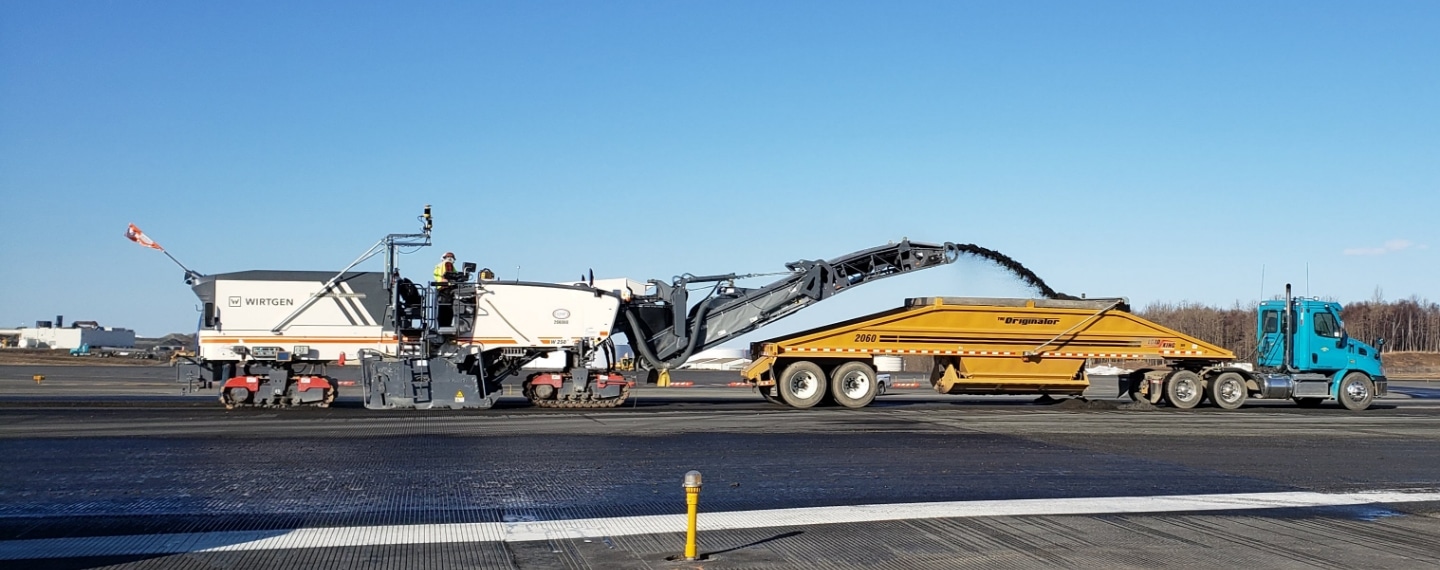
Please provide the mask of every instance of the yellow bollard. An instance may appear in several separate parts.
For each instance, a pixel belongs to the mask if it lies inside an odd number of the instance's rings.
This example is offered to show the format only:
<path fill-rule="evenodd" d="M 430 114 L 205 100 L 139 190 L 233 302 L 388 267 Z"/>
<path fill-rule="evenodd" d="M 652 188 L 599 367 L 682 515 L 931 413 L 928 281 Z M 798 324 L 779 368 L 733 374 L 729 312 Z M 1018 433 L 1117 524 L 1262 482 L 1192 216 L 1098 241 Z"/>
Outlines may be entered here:
<path fill-rule="evenodd" d="M 45 376 L 38 374 L 36 374 L 32 376 L 34 381 L 37 385 L 40 384 L 45 378 Z"/>
<path fill-rule="evenodd" d="M 684 560 L 698 560 L 697 535 L 697 519 L 699 495 L 701 489 L 702 477 L 700 472 L 692 470 L 685 474 L 683 484 L 686 495 L 688 523 Z"/>

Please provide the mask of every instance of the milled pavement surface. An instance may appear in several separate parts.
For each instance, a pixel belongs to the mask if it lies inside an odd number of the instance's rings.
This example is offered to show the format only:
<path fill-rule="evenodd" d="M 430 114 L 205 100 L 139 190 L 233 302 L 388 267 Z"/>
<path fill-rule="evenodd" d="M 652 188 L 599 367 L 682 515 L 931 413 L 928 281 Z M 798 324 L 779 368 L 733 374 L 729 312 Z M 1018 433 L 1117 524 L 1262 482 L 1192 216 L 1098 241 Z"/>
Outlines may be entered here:
<path fill-rule="evenodd" d="M 692 389 L 640 387 L 631 406 L 583 413 L 528 408 L 515 397 L 488 411 L 369 411 L 347 396 L 331 409 L 225 411 L 204 388 L 184 394 L 170 367 L 107 369 L 48 367 L 38 386 L 25 368 L 0 366 L 0 370 L 0 568 L 833 568 L 1088 567 L 1422 568 L 1440 563 L 1440 392 L 1425 382 L 1397 383 L 1376 408 L 1356 414 L 1332 405 L 1310 411 L 1280 402 L 1237 410 L 1125 410 L 1102 406 L 1036 405 L 1031 398 L 961 398 L 900 389 L 866 409 L 793 410 L 765 404 L 747 389 L 727 387 L 730 375 L 696 374 Z M 667 561 L 683 548 L 683 472 L 702 471 L 700 561 Z"/>

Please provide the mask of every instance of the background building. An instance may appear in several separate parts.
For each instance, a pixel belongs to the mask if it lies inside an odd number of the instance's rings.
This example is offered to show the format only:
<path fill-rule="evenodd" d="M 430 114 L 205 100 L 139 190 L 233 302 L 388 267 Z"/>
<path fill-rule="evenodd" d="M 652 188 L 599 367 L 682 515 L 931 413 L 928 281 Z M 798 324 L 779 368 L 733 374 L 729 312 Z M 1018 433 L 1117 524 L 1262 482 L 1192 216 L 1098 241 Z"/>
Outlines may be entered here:
<path fill-rule="evenodd" d="M 71 349 L 86 345 L 92 347 L 131 348 L 135 347 L 136 335 L 133 330 L 115 327 L 100 327 L 95 321 L 77 321 L 63 328 L 63 317 L 57 317 L 55 321 L 37 321 L 35 327 L 25 327 L 10 329 L 0 329 L 0 339 L 6 347 L 49 349 Z"/>

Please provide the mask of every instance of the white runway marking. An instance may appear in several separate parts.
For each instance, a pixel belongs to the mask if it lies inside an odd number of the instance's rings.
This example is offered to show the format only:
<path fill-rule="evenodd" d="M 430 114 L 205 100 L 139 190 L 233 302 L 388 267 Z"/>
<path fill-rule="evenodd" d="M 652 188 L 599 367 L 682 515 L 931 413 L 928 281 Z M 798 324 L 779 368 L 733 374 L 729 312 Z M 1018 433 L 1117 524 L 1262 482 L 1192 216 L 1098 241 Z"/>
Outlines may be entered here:
<path fill-rule="evenodd" d="M 337 547 L 484 542 L 512 542 L 684 532 L 684 515 L 663 515 L 522 522 L 438 524 L 318 528 L 58 538 L 0 541 L 0 560 L 41 559 Z M 1440 491 L 1376 491 L 1347 493 L 1286 492 L 1230 494 L 970 501 L 886 504 L 701 513 L 700 531 L 856 523 L 895 520 L 1055 515 L 1134 514 L 1327 507 L 1395 503 L 1440 501 Z"/>

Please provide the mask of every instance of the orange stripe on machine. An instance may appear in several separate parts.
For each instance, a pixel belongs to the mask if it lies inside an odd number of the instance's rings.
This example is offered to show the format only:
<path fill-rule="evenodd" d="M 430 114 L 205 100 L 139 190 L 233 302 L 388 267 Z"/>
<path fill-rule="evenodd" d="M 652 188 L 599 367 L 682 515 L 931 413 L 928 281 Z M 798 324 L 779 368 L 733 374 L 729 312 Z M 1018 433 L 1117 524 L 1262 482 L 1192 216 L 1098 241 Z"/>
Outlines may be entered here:
<path fill-rule="evenodd" d="M 472 338 L 460 338 L 454 339 L 460 343 L 491 344 L 518 344 L 518 341 L 512 338 L 506 337 L 474 337 Z"/>
<path fill-rule="evenodd" d="M 357 337 L 305 337 L 275 336 L 273 337 L 203 337 L 198 341 L 202 344 L 319 344 L 354 343 L 378 343 L 393 342 L 395 338 Z"/>

